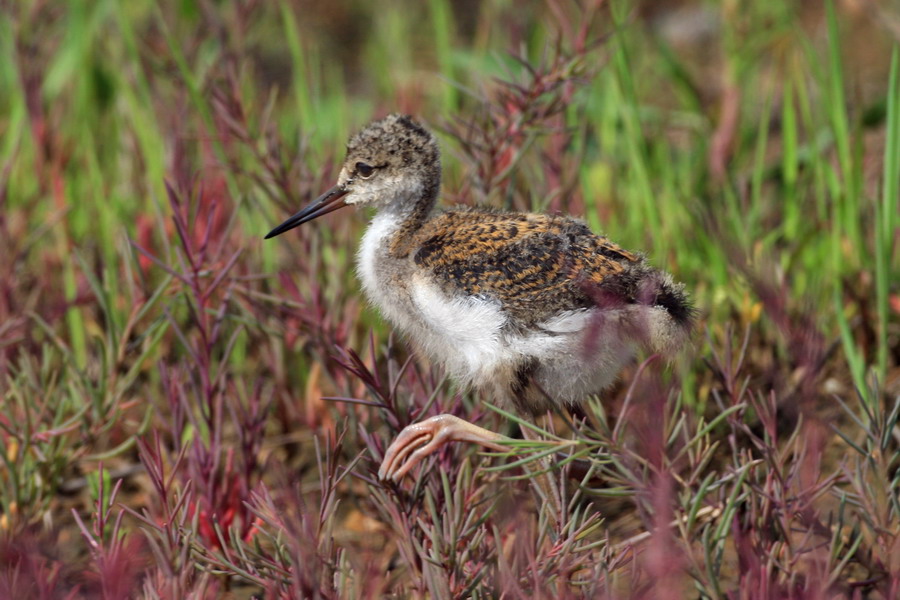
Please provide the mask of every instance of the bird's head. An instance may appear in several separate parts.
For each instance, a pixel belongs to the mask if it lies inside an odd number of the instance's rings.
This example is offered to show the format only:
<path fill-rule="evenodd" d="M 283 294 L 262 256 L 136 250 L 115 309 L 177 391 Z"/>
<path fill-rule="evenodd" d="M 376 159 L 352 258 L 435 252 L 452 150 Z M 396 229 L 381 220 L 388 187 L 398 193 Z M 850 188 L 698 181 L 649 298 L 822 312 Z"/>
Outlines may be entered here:
<path fill-rule="evenodd" d="M 373 206 L 380 210 L 396 211 L 401 214 L 411 212 L 416 206 L 427 202 L 429 211 L 436 199 L 440 184 L 441 167 L 438 144 L 430 132 L 407 115 L 393 114 L 369 125 L 349 140 L 345 159 L 335 186 L 266 235 L 266 240 L 318 217 L 348 205 Z"/>

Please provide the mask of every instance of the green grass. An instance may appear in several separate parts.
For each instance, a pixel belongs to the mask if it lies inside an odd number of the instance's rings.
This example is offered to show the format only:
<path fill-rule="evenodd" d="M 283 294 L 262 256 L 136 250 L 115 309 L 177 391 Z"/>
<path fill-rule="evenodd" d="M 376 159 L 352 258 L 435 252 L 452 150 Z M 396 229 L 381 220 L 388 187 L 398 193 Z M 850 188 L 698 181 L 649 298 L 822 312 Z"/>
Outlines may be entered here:
<path fill-rule="evenodd" d="M 743 580 L 809 598 L 849 593 L 853 581 L 870 597 L 891 597 L 900 587 L 900 571 L 891 556 L 900 522 L 897 429 L 900 148 L 900 49 L 876 20 L 830 2 L 817 9 L 794 3 L 689 3 L 693 22 L 709 22 L 710 32 L 682 41 L 667 31 L 668 5 L 639 11 L 628 2 L 466 3 L 278 3 L 122 2 L 106 0 L 11 6 L 0 14 L 0 514 L 0 551 L 19 558 L 0 566 L 0 591 L 27 597 L 36 591 L 12 575 L 16 569 L 54 589 L 121 597 L 144 586 L 160 595 L 196 592 L 341 597 L 381 596 L 485 597 L 516 589 L 546 597 L 638 596 L 657 584 L 691 597 L 730 598 Z M 520 444 L 526 456 L 493 457 L 487 467 L 471 449 L 455 448 L 402 494 L 372 479 L 385 443 L 401 425 L 438 410 L 454 410 L 511 431 L 518 418 L 456 391 L 366 306 L 354 276 L 353 254 L 366 219 L 348 212 L 264 244 L 265 231 L 332 184 L 347 136 L 374 117 L 399 110 L 413 112 L 439 134 L 443 150 L 445 198 L 494 206 L 570 212 L 684 281 L 701 315 L 692 350 L 672 365 L 627 370 L 619 387 L 589 403 L 587 423 L 549 423 L 558 445 Z M 567 487 L 568 514 L 551 515 L 530 503 L 525 466 L 564 449 L 555 477 L 585 462 L 591 472 Z M 49 554 L 31 542 L 55 545 L 67 535 L 69 549 Z M 668 570 L 652 557 L 664 550 L 674 557 Z"/>

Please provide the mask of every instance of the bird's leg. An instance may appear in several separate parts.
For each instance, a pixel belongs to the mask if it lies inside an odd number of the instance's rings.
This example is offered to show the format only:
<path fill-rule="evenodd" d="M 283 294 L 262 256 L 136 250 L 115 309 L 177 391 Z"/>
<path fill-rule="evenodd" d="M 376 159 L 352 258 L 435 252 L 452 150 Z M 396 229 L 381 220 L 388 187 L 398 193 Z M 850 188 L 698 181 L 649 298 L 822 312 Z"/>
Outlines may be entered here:
<path fill-rule="evenodd" d="M 509 447 L 499 442 L 510 441 L 508 437 L 481 427 L 450 414 L 441 414 L 410 425 L 404 428 L 391 444 L 386 451 L 378 474 L 380 479 L 398 482 L 414 467 L 425 458 L 438 450 L 446 443 L 457 441 L 477 443 L 488 448 L 500 451 L 508 451 Z M 540 497 L 554 508 L 557 515 L 562 514 L 562 500 L 550 473 L 540 473 L 531 478 Z M 527 427 L 521 427 L 524 439 L 541 441 L 540 437 Z M 541 471 L 548 466 L 550 457 L 539 460 Z M 531 470 L 526 465 L 526 471 Z"/>
<path fill-rule="evenodd" d="M 499 451 L 505 451 L 509 448 L 497 443 L 510 438 L 483 428 L 452 415 L 448 414 L 441 414 L 410 425 L 404 428 L 387 449 L 379 471 L 379 478 L 383 480 L 391 479 L 397 482 L 417 464 L 445 444 L 454 441 L 472 442 Z"/>

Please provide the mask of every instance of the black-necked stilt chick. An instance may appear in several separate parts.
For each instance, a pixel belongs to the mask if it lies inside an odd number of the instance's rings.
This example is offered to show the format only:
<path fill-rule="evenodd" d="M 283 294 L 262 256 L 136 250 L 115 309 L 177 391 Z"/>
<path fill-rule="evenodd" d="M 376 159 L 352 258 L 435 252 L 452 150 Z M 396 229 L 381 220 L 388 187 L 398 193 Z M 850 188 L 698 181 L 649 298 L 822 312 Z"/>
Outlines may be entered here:
<path fill-rule="evenodd" d="M 650 267 L 642 256 L 623 249 L 573 218 L 540 214 L 502 212 L 467 208 L 434 213 L 441 182 L 440 150 L 433 136 L 409 116 L 392 115 L 372 123 L 350 139 L 336 186 L 266 235 L 270 238 L 347 205 L 371 206 L 377 209 L 357 252 L 358 270 L 366 294 L 386 318 L 461 384 L 472 387 L 526 416 L 544 413 L 555 404 L 575 404 L 610 385 L 640 348 L 670 356 L 687 341 L 693 312 L 681 285 L 674 283 L 669 275 Z M 398 481 L 425 457 L 448 441 L 466 441 L 501 450 L 505 437 L 445 413 L 406 427 L 387 450 L 378 475 Z"/>

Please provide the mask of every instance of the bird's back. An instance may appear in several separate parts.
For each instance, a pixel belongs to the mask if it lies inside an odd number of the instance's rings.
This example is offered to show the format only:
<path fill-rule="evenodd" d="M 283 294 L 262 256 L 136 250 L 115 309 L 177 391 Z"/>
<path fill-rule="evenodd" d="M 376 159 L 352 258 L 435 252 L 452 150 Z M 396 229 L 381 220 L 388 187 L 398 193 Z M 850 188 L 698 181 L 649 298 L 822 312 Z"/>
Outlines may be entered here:
<path fill-rule="evenodd" d="M 656 298 L 641 298 L 643 282 L 652 271 L 640 255 L 625 250 L 605 237 L 595 234 L 581 221 L 572 218 L 539 214 L 498 212 L 468 209 L 445 212 L 429 220 L 415 235 L 409 258 L 449 295 L 479 296 L 499 302 L 511 325 L 527 328 L 569 311 L 593 307 L 605 303 L 654 303 Z"/>

